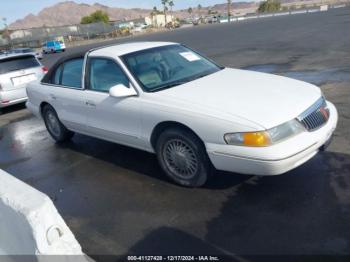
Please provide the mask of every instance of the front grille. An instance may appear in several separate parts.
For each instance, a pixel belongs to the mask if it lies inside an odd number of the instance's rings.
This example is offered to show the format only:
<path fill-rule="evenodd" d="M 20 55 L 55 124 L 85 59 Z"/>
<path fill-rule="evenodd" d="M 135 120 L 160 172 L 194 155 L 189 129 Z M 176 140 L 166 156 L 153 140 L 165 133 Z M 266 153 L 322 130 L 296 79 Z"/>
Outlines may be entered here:
<path fill-rule="evenodd" d="M 308 131 L 313 131 L 323 126 L 328 121 L 330 113 L 325 100 L 324 97 L 322 97 L 316 101 L 312 106 L 305 111 L 297 118 L 304 126 Z"/>

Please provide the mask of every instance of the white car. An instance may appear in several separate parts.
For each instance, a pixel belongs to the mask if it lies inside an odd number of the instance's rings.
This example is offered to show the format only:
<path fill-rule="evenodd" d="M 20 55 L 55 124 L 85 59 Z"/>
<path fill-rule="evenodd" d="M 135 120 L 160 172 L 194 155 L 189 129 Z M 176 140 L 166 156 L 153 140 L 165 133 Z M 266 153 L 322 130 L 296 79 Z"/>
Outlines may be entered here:
<path fill-rule="evenodd" d="M 37 59 L 34 54 L 9 54 L 0 56 L 0 115 L 1 113 L 1 108 L 7 107 L 14 104 L 22 103 L 26 102 L 27 98 L 26 89 L 27 84 L 31 82 L 42 78 L 44 74 L 47 70 Z"/>
<path fill-rule="evenodd" d="M 31 54 L 35 55 L 36 58 L 40 60 L 43 58 L 42 53 L 41 51 L 36 51 L 31 48 L 16 48 L 9 51 L 10 54 Z"/>
<path fill-rule="evenodd" d="M 333 104 L 325 100 L 319 88 L 311 84 L 275 75 L 221 67 L 198 53 L 180 44 L 164 42 L 140 42 L 116 45 L 94 49 L 86 53 L 63 58 L 50 70 L 41 83 L 34 83 L 29 86 L 27 107 L 36 115 L 43 118 L 50 134 L 59 143 L 71 138 L 75 132 L 80 133 L 155 153 L 164 172 L 177 183 L 195 188 L 204 184 L 211 173 L 211 168 L 245 174 L 260 175 L 276 175 L 284 173 L 299 166 L 311 158 L 327 144 L 336 127 L 338 116 L 337 111 Z"/>

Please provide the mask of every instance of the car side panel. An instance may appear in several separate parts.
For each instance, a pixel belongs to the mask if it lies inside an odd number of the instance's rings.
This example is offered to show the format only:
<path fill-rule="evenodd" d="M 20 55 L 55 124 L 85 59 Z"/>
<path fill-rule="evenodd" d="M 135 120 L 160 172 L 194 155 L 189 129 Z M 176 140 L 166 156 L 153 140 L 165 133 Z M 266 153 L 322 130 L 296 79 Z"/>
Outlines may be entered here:
<path fill-rule="evenodd" d="M 41 103 L 45 102 L 53 106 L 58 115 L 61 122 L 69 129 L 76 131 L 85 132 L 86 128 L 87 115 L 85 102 L 84 95 L 84 90 L 43 84 L 39 83 L 34 83 L 36 84 L 31 84 L 28 88 L 28 95 L 30 106 L 36 108 L 40 107 Z M 30 111 L 38 111 L 36 109 Z"/>
<path fill-rule="evenodd" d="M 144 149 L 150 152 L 154 152 L 154 148 L 151 144 L 151 136 L 154 129 L 159 123 L 166 122 L 175 122 L 186 126 L 192 130 L 202 141 L 225 144 L 223 137 L 223 134 L 233 132 L 242 131 L 256 131 L 262 128 L 255 126 L 248 122 L 245 125 L 243 119 L 242 122 L 229 121 L 218 118 L 197 110 L 192 110 L 188 107 L 181 107 L 178 105 L 173 104 L 173 105 L 155 101 L 151 98 L 147 98 L 140 98 L 142 117 L 142 125 L 141 138 L 144 142 Z"/>

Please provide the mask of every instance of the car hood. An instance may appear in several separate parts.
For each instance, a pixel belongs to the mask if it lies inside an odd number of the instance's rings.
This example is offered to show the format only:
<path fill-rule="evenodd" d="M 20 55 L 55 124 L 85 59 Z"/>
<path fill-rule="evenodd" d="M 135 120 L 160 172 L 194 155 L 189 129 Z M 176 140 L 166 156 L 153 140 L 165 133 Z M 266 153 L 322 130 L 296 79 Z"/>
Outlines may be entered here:
<path fill-rule="evenodd" d="M 202 109 L 202 113 L 214 113 L 222 112 L 225 116 L 229 115 L 246 119 L 267 129 L 271 128 L 295 118 L 309 107 L 321 96 L 321 92 L 319 88 L 311 84 L 304 82 L 280 76 L 252 71 L 226 68 L 218 72 L 185 84 L 157 92 L 157 95 L 163 99 L 176 104 L 188 105 L 187 110 L 193 107 Z"/>

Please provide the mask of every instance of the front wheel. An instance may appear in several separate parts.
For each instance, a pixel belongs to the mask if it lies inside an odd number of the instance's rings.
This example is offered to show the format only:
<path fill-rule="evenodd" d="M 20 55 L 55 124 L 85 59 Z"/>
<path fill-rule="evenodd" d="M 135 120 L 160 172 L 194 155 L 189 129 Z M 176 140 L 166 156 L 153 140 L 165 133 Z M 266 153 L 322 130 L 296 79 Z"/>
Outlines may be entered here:
<path fill-rule="evenodd" d="M 53 139 L 57 142 L 64 142 L 69 140 L 73 137 L 74 133 L 68 130 L 60 121 L 58 117 L 56 112 L 52 106 L 48 105 L 46 105 L 43 109 L 43 116 L 46 128 Z"/>
<path fill-rule="evenodd" d="M 172 180 L 181 185 L 189 187 L 199 187 L 205 184 L 210 175 L 211 169 L 210 161 L 208 157 L 204 146 L 198 137 L 188 130 L 180 128 L 171 128 L 163 132 L 160 136 L 157 142 L 156 148 L 158 160 L 163 170 Z"/>

